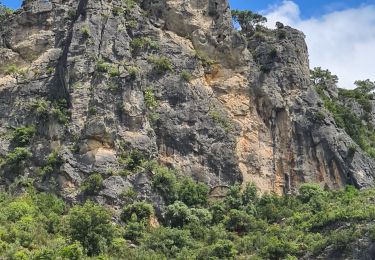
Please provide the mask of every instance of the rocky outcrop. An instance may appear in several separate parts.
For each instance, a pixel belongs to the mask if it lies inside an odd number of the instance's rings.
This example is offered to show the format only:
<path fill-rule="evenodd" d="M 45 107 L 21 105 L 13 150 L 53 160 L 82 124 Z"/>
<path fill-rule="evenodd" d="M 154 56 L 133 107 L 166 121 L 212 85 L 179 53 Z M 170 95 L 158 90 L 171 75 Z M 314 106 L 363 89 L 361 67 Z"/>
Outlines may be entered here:
<path fill-rule="evenodd" d="M 345 132 L 337 128 L 329 114 L 323 122 L 315 118 L 323 104 L 309 81 L 308 55 L 303 33 L 289 27 L 280 26 L 275 31 L 265 29 L 256 35 L 246 38 L 233 28 L 227 0 L 183 1 L 162 0 L 137 2 L 116 0 L 110 1 L 90 0 L 70 1 L 54 0 L 50 1 L 25 1 L 22 8 L 1 24 L 0 59 L 0 154 L 4 157 L 14 149 L 10 141 L 12 129 L 32 125 L 36 125 L 36 132 L 29 146 L 32 156 L 21 171 L 13 174 L 35 178 L 40 188 L 49 189 L 56 186 L 59 193 L 73 202 L 81 198 L 80 186 L 91 173 L 99 172 L 104 178 L 104 189 L 96 198 L 103 203 L 118 203 L 118 195 L 134 187 L 142 198 L 148 198 L 161 206 L 161 198 L 153 193 L 148 174 L 140 172 L 129 176 L 120 175 L 123 166 L 119 159 L 123 152 L 140 151 L 146 159 L 155 159 L 164 164 L 211 186 L 253 182 L 264 192 L 271 191 L 279 194 L 294 192 L 302 182 L 316 182 L 333 189 L 352 182 L 359 188 L 373 186 L 374 161 L 359 150 L 353 154 L 349 148 L 354 143 Z M 46 166 L 48 154 L 56 150 L 62 161 L 51 175 L 41 177 L 37 173 Z M 8 168 L 1 167 L 2 174 Z"/>

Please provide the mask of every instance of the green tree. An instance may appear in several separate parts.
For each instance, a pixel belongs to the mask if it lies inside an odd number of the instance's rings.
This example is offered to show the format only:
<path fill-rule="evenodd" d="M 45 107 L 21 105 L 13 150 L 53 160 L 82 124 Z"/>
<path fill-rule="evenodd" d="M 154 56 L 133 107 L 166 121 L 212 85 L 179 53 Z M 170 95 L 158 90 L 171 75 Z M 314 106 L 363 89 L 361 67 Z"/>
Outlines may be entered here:
<path fill-rule="evenodd" d="M 179 199 L 183 202 L 188 206 L 205 206 L 207 203 L 209 192 L 209 188 L 207 185 L 193 181 L 191 178 L 184 178 L 182 182 L 180 182 L 179 193 Z"/>
<path fill-rule="evenodd" d="M 154 209 L 152 205 L 148 203 L 144 202 L 135 202 L 129 205 L 128 205 L 123 209 L 121 217 L 124 222 L 127 222 L 131 220 L 133 214 L 135 214 L 137 218 L 138 221 L 148 221 L 154 213 Z"/>
<path fill-rule="evenodd" d="M 210 247 L 202 248 L 198 254 L 197 258 L 198 260 L 215 259 L 227 259 L 225 260 L 235 259 L 236 254 L 237 252 L 236 250 L 233 242 L 226 240 L 219 240 L 214 244 Z"/>
<path fill-rule="evenodd" d="M 178 191 L 177 179 L 175 174 L 174 171 L 162 166 L 157 166 L 152 170 L 155 173 L 152 177 L 152 182 L 153 186 L 163 197 L 166 201 L 168 203 L 172 203 L 177 199 Z"/>
<path fill-rule="evenodd" d="M 232 17 L 235 22 L 238 22 L 241 27 L 242 31 L 247 32 L 253 32 L 256 25 L 261 24 L 267 22 L 267 18 L 261 15 L 248 10 L 232 10 L 231 13 L 232 13 Z"/>
<path fill-rule="evenodd" d="M 156 252 L 162 253 L 170 259 L 174 259 L 178 253 L 185 249 L 189 249 L 194 247 L 194 243 L 191 238 L 189 231 L 170 228 L 163 228 L 163 227 L 155 230 L 145 238 L 144 246 L 148 249 L 154 250 Z"/>
<path fill-rule="evenodd" d="M 312 198 L 320 196 L 324 196 L 325 194 L 324 190 L 320 187 L 320 185 L 313 183 L 305 183 L 307 184 L 302 184 L 299 189 L 299 197 L 303 203 L 308 203 Z"/>
<path fill-rule="evenodd" d="M 245 212 L 240 210 L 233 209 L 229 211 L 229 212 L 225 222 L 227 230 L 232 231 L 234 231 L 240 234 L 242 234 L 248 232 L 252 226 L 253 218 Z"/>
<path fill-rule="evenodd" d="M 101 206 L 90 201 L 88 201 L 82 206 L 77 205 L 73 207 L 70 211 L 68 216 L 69 234 L 73 240 L 79 241 L 83 247 L 87 250 L 87 254 L 90 256 L 97 255 L 104 251 L 110 244 L 115 234 L 115 230 L 113 225 L 111 221 L 111 215 L 106 209 Z"/>
<path fill-rule="evenodd" d="M 191 211 L 187 205 L 182 202 L 178 201 L 177 201 L 170 205 L 168 206 L 166 212 L 165 217 L 167 221 L 168 224 L 172 227 L 182 227 L 190 222 L 192 215 Z"/>
<path fill-rule="evenodd" d="M 338 80 L 338 78 L 337 76 L 332 74 L 328 69 L 324 70 L 320 67 L 316 67 L 312 70 L 310 70 L 310 78 L 313 84 L 316 85 L 325 85 L 329 83 L 337 84 Z"/>

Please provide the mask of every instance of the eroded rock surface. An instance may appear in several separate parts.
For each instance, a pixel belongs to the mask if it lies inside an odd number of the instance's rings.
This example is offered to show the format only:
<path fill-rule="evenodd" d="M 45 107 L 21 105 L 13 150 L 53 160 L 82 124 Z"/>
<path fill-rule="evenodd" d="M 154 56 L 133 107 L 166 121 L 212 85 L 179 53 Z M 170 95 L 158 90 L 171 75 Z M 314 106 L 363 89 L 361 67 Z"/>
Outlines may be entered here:
<path fill-rule="evenodd" d="M 351 182 L 360 188 L 374 186 L 375 162 L 359 150 L 352 154 L 349 148 L 354 144 L 347 134 L 336 126 L 330 115 L 322 123 L 314 116 L 324 106 L 309 80 L 308 54 L 303 33 L 286 26 L 264 31 L 263 36 L 246 38 L 233 28 L 228 2 L 224 0 L 169 0 L 145 1 L 128 7 L 122 0 L 107 1 L 91 0 L 55 0 L 51 1 L 26 1 L 21 9 L 0 25 L 0 152 L 3 157 L 14 149 L 9 137 L 13 128 L 36 125 L 36 133 L 30 145 L 32 156 L 18 176 L 34 176 L 39 188 L 48 189 L 56 188 L 61 195 L 73 202 L 81 198 L 80 187 L 86 178 L 95 172 L 104 175 L 104 189 L 98 196 L 98 201 L 105 203 L 116 203 L 118 195 L 133 187 L 143 196 L 162 206 L 162 199 L 153 193 L 148 176 L 141 172 L 131 176 L 122 176 L 121 152 L 138 150 L 148 159 L 153 159 L 212 186 L 253 182 L 264 192 L 288 193 L 296 191 L 301 182 L 317 182 L 334 190 Z M 52 175 L 40 177 L 37 172 L 45 165 L 48 155 L 56 150 L 62 162 Z M 159 68 L 157 62 L 163 60 L 168 62 L 167 68 Z M 10 168 L 2 167 L 2 174 Z M 150 105 L 150 98 L 157 101 Z"/>

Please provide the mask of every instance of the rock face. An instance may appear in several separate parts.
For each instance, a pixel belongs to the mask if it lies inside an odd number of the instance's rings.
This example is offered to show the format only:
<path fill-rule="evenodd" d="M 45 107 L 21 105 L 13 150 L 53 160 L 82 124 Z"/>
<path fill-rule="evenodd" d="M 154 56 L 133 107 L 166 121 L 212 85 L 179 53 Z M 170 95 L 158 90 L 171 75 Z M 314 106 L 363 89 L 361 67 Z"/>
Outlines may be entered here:
<path fill-rule="evenodd" d="M 354 143 L 343 130 L 338 129 L 330 115 L 322 122 L 316 119 L 316 113 L 322 108 L 322 102 L 310 83 L 307 49 L 302 32 L 280 24 L 276 30 L 264 30 L 262 37 L 246 38 L 233 28 L 229 6 L 226 0 L 146 0 L 139 2 L 116 0 L 111 1 L 87 0 L 24 1 L 22 9 L 0 24 L 0 153 L 4 159 L 15 147 L 9 138 L 13 129 L 35 124 L 36 132 L 29 146 L 32 156 L 18 173 L 10 173 L 9 167 L 0 168 L 2 176 L 33 177 L 41 189 L 57 188 L 61 195 L 72 201 L 80 199 L 80 186 L 89 175 L 96 172 L 104 176 L 105 189 L 98 195 L 104 203 L 115 202 L 118 195 L 132 187 L 141 190 L 141 195 L 157 202 L 161 199 L 152 193 L 147 175 L 119 176 L 122 166 L 118 159 L 123 151 L 139 151 L 148 159 L 155 159 L 164 164 L 211 186 L 253 182 L 264 192 L 293 193 L 302 182 L 317 182 L 334 190 L 350 182 L 361 188 L 374 186 L 375 162 L 360 151 L 351 154 L 349 147 Z M 52 175 L 40 177 L 37 170 L 46 166 L 48 154 L 57 151 L 61 163 Z M 2 178 L 4 187 L 9 184 L 9 178 Z"/>

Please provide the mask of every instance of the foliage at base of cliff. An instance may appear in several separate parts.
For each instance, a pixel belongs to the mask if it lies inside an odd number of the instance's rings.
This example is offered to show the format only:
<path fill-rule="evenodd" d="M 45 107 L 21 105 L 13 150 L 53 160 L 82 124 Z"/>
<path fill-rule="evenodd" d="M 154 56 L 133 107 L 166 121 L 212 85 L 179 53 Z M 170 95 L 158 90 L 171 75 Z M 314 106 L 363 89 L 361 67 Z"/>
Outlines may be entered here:
<path fill-rule="evenodd" d="M 375 190 L 359 191 L 350 186 L 340 191 L 326 191 L 313 184 L 303 184 L 300 189 L 300 195 L 280 197 L 272 194 L 258 195 L 255 186 L 249 185 L 242 191 L 239 186 L 232 186 L 224 200 L 207 202 L 207 190 L 204 185 L 186 179 L 182 188 L 178 188 L 179 181 L 167 185 L 177 185 L 175 197 L 170 200 L 164 215 L 159 217 L 160 226 L 154 224 L 155 212 L 152 206 L 144 201 L 131 201 L 124 206 L 120 219 L 114 217 L 114 212 L 95 203 L 88 201 L 82 205 L 69 206 L 54 195 L 38 192 L 27 186 L 22 194 L 14 195 L 10 193 L 0 193 L 0 258 L 5 259 L 299 259 L 303 257 L 312 258 L 327 251 L 338 253 L 344 255 L 352 250 L 350 244 L 364 238 L 371 242 L 375 237 L 375 204 Z M 172 177 L 164 174 L 164 180 Z M 187 199 L 185 203 L 176 199 Z"/>

